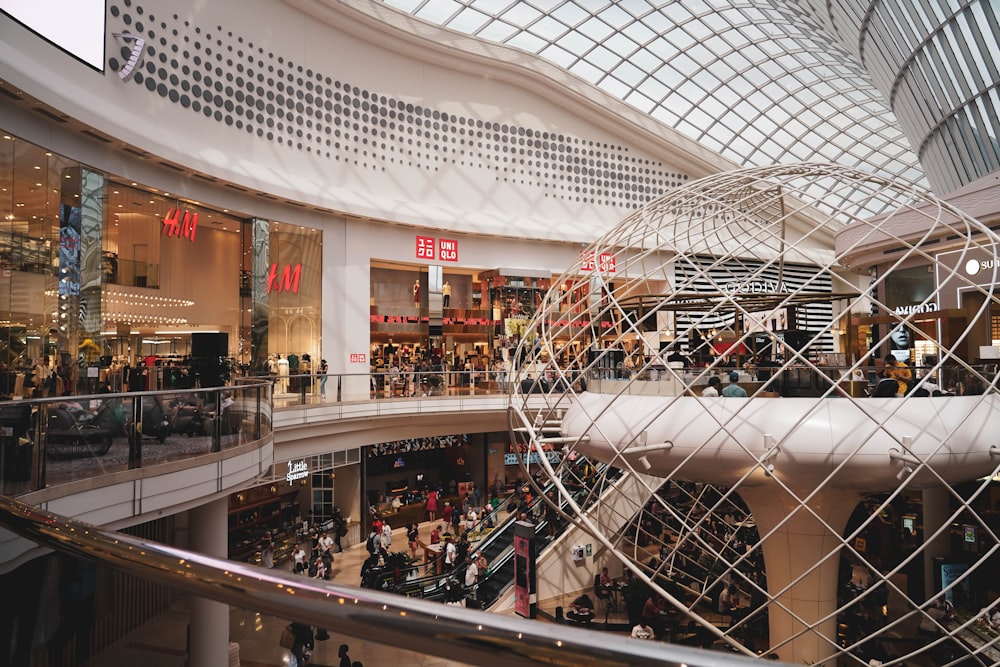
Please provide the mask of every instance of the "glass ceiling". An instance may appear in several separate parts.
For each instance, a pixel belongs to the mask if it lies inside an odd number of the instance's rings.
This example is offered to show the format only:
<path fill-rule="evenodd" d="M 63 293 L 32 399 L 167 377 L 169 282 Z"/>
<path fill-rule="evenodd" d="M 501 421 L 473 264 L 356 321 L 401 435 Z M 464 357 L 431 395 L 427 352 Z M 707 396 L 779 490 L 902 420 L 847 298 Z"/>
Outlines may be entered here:
<path fill-rule="evenodd" d="M 780 0 L 490 0 L 383 0 L 384 4 L 446 28 L 534 53 L 741 165 L 756 166 L 805 161 L 835 162 L 905 182 L 927 186 L 919 162 L 880 92 L 867 79 L 857 60 L 826 37 L 821 26 L 788 20 L 795 8 L 782 9 Z"/>

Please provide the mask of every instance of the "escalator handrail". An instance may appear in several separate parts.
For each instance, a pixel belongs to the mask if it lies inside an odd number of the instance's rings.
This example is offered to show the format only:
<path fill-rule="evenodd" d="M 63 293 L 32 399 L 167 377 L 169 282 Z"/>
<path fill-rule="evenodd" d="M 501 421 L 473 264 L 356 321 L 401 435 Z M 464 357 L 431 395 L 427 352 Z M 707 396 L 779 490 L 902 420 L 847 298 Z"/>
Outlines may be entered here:
<path fill-rule="evenodd" d="M 614 665 L 656 666 L 685 663 L 694 667 L 719 665 L 719 655 L 702 650 L 655 642 L 639 642 L 623 637 L 562 626 L 554 638 L 551 625 L 514 617 L 443 605 L 413 598 L 328 582 L 201 554 L 115 532 L 54 514 L 5 496 L 0 496 L 0 525 L 25 538 L 69 556 L 85 559 L 189 594 L 320 627 L 336 628 L 338 633 L 467 664 L 530 667 L 538 665 L 571 664 L 583 667 Z M 743 656 L 726 656 L 727 664 L 749 667 L 757 662 Z"/>
<path fill-rule="evenodd" d="M 498 555 L 490 565 L 489 570 L 486 575 L 480 578 L 480 586 L 492 577 L 499 573 L 500 569 L 513 557 L 514 552 L 512 542 Z M 604 481 L 616 481 L 621 475 L 621 471 L 616 468 L 612 468 L 606 464 L 602 463 L 597 465 L 597 477 Z M 538 504 L 545 502 L 544 497 L 554 485 L 550 483 L 543 489 L 543 493 L 538 496 L 531 505 L 530 511 L 533 513 Z M 536 534 L 547 526 L 547 522 L 543 520 L 534 524 Z M 598 501 L 602 494 L 594 494 L 584 508 L 588 508 Z M 543 540 L 539 545 L 538 550 L 539 555 L 551 544 Z M 505 582 L 503 586 L 497 593 L 498 597 L 512 584 L 512 580 Z M 564 498 L 560 504 L 561 508 L 565 507 L 568 501 Z M 594 489 L 581 489 L 581 491 L 589 492 Z M 609 475 L 605 476 L 605 471 L 609 471 Z"/>

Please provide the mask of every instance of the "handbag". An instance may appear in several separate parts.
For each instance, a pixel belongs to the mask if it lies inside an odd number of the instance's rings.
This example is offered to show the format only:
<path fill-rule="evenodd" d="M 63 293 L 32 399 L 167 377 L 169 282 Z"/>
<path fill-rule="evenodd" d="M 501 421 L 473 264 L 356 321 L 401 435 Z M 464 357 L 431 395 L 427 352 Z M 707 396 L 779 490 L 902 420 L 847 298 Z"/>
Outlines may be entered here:
<path fill-rule="evenodd" d="M 287 649 L 292 649 L 295 643 L 295 636 L 290 627 L 286 626 L 283 630 L 279 640 L 279 647 Z"/>

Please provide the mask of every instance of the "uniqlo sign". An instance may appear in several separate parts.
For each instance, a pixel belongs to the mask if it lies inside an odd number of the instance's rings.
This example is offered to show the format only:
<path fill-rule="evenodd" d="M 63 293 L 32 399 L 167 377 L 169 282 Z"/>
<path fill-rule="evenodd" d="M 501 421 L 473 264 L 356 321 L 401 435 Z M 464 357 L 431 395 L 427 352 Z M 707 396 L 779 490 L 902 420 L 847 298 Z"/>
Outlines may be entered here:
<path fill-rule="evenodd" d="M 598 255 L 595 263 L 595 254 L 589 253 L 583 253 L 581 270 L 586 271 L 591 271 L 598 270 L 599 272 L 612 273 L 616 273 L 616 256 L 612 253 L 602 253 Z"/>
<path fill-rule="evenodd" d="M 455 240 L 439 239 L 439 259 L 442 261 L 447 261 L 458 262 L 458 242 Z"/>
<path fill-rule="evenodd" d="M 421 236 L 416 236 L 416 258 L 420 259 L 435 260 L 435 240 L 433 237 Z"/>
<path fill-rule="evenodd" d="M 458 244 L 457 240 L 445 239 L 436 239 L 435 237 L 421 236 L 416 236 L 416 248 L 415 255 L 417 259 L 428 260 L 434 260 L 458 262 Z"/>

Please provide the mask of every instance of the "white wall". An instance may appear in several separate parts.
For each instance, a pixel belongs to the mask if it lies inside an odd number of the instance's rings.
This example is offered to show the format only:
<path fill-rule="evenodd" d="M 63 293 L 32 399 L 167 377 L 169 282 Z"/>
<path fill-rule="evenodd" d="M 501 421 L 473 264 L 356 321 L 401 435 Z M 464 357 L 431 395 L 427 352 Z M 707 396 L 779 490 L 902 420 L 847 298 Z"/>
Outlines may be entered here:
<path fill-rule="evenodd" d="M 488 63 L 462 63 L 463 72 L 453 66 L 465 56 L 458 47 L 465 38 L 455 35 L 450 60 L 431 53 L 399 54 L 383 47 L 396 42 L 388 33 L 372 44 L 344 31 L 357 29 L 350 20 L 327 25 L 279 0 L 249 0 L 212 2 L 143 0 L 128 7 L 112 0 L 109 5 L 107 56 L 122 62 L 125 43 L 111 33 L 126 31 L 146 36 L 148 49 L 139 73 L 144 82 L 122 82 L 111 67 L 102 75 L 1 16 L 0 61 L 5 79 L 59 110 L 111 136 L 191 169 L 293 200 L 370 217 L 442 228 L 534 238 L 587 240 L 634 209 L 638 199 L 632 189 L 649 178 L 665 183 L 684 181 L 695 163 L 700 173 L 706 171 L 704 151 L 662 127 L 663 139 L 648 133 L 649 142 L 637 142 L 614 121 L 627 106 L 607 100 L 615 109 L 601 109 L 562 86 L 594 89 L 573 79 L 541 86 L 529 67 L 501 79 L 491 74 Z M 288 114 L 278 115 L 278 82 L 305 93 L 309 81 L 320 81 L 324 101 L 347 91 L 354 99 L 396 101 L 457 117 L 446 132 L 406 117 L 395 130 L 379 125 L 387 116 L 348 118 L 318 119 L 299 136 L 276 125 L 289 122 Z M 215 106 L 214 97 L 240 106 L 237 77 L 253 78 L 255 100 L 276 105 L 263 111 L 274 125 Z M 211 90 L 209 109 L 253 125 L 250 132 L 171 101 L 168 92 L 193 96 L 193 85 Z M 508 130 L 468 134 L 480 122 L 503 124 Z M 532 137 L 551 133 L 553 146 L 546 150 L 529 145 Z M 312 110 L 307 101 L 295 117 Z M 713 169 L 730 166 L 716 159 Z M 680 146 L 698 153 L 677 153 Z"/>

